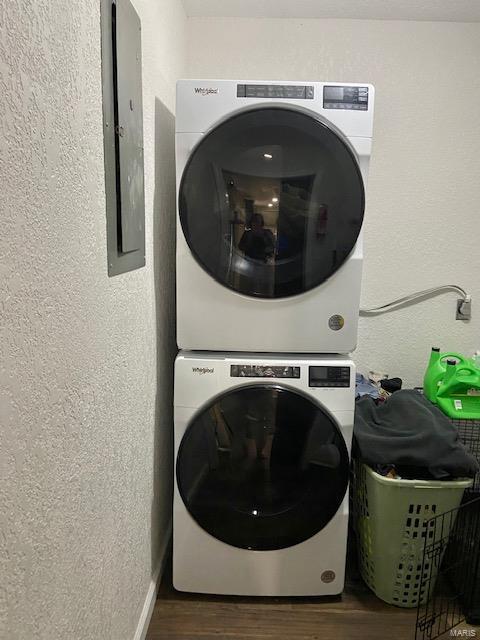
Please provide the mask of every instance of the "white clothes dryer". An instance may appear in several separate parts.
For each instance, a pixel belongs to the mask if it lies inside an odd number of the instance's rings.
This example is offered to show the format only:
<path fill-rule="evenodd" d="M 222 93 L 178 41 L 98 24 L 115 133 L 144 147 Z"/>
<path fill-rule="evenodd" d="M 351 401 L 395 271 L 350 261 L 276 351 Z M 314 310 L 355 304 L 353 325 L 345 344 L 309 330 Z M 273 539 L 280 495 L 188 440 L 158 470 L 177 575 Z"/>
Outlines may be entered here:
<path fill-rule="evenodd" d="M 177 85 L 176 130 L 177 214 L 177 337 L 179 348 L 227 351 L 312 353 L 348 353 L 356 347 L 363 250 L 361 234 L 365 203 L 365 191 L 372 140 L 374 89 L 372 85 L 313 82 L 254 82 L 230 80 L 180 80 Z"/>
<path fill-rule="evenodd" d="M 344 585 L 348 515 L 349 460 L 353 426 L 355 371 L 353 361 L 340 357 L 307 357 L 218 354 L 179 352 L 175 367 L 175 459 L 173 545 L 173 584 L 177 590 L 218 594 L 277 596 L 331 595 L 341 593 Z"/>

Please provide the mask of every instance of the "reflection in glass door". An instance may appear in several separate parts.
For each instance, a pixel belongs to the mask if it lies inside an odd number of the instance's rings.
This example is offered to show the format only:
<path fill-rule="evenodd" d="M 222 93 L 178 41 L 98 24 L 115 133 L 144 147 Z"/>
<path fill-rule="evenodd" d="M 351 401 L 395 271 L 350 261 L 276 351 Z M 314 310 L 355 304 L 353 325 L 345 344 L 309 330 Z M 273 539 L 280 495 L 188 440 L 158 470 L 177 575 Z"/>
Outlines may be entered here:
<path fill-rule="evenodd" d="M 261 108 L 238 114 L 220 125 L 204 137 L 194 151 L 182 177 L 179 203 L 180 217 L 185 237 L 194 256 L 205 270 L 222 284 L 236 291 L 253 297 L 274 298 L 295 295 L 319 285 L 340 267 L 355 245 L 363 221 L 364 199 L 363 182 L 357 161 L 347 142 L 322 121 L 301 111 L 283 108 Z"/>
<path fill-rule="evenodd" d="M 243 386 L 224 394 L 201 411 L 190 424 L 182 440 L 177 459 L 177 480 L 180 493 L 189 512 L 201 527 L 216 538 L 236 547 L 263 550 L 284 548 L 300 543 L 320 531 L 335 515 L 344 497 L 348 482 L 349 459 L 344 439 L 331 415 L 303 394 L 281 386 L 256 384 Z"/>

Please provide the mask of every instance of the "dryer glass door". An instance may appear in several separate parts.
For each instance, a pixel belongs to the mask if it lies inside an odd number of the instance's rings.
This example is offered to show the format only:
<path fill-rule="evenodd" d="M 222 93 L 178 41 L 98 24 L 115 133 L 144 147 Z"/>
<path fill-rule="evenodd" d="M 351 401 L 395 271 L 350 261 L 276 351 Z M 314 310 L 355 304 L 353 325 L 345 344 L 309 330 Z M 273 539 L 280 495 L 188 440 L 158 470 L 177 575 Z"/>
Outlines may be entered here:
<path fill-rule="evenodd" d="M 364 187 L 357 160 L 347 141 L 323 120 L 303 111 L 280 107 L 265 107 L 241 112 L 222 123 L 205 136 L 193 151 L 182 177 L 179 196 L 179 213 L 184 235 L 193 255 L 203 269 L 223 285 L 248 296 L 264 298 L 280 298 L 300 294 L 321 284 L 341 266 L 354 247 L 362 225 L 364 209 Z"/>
<path fill-rule="evenodd" d="M 349 459 L 344 439 L 332 416 L 306 396 L 286 387 L 271 385 L 247 385 L 223 394 L 197 414 L 187 428 L 178 452 L 176 469 L 179 492 L 188 510 L 199 526 L 216 538 L 235 547 L 257 550 L 270 550 L 290 547 L 311 537 L 323 529 L 336 513 L 345 495 L 348 483 Z"/>

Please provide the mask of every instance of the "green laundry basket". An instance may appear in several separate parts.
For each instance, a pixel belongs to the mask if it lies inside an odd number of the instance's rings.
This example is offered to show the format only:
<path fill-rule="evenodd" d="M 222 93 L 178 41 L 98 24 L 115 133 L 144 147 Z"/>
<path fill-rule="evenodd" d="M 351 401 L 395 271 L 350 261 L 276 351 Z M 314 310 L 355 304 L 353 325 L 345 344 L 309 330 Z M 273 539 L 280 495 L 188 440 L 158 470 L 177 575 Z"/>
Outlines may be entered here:
<path fill-rule="evenodd" d="M 422 580 L 428 575 L 434 584 L 438 567 L 430 567 L 428 557 L 422 567 L 425 538 L 429 538 L 430 543 L 435 530 L 427 530 L 427 520 L 433 516 L 452 510 L 460 505 L 464 490 L 472 485 L 473 480 L 467 479 L 443 481 L 392 479 L 379 475 L 366 465 L 356 462 L 355 467 L 353 494 L 355 523 L 360 571 L 365 582 L 379 598 L 390 604 L 402 607 L 416 607 L 427 595 L 421 588 Z M 442 541 L 448 539 L 448 532 L 443 531 Z M 440 561 L 443 554 L 439 554 Z"/>

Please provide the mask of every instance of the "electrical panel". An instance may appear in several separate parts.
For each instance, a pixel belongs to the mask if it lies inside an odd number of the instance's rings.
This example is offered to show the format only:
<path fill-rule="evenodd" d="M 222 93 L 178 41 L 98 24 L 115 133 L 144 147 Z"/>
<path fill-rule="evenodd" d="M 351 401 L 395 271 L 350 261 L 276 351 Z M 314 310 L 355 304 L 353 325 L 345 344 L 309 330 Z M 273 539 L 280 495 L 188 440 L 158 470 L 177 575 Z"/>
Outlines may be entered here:
<path fill-rule="evenodd" d="M 141 42 L 141 26 L 139 17 L 129 0 L 102 0 L 101 8 L 102 36 L 102 74 L 103 96 L 105 175 L 107 231 L 108 274 L 112 276 L 145 266 L 145 214 L 144 191 L 143 124 Z"/>

